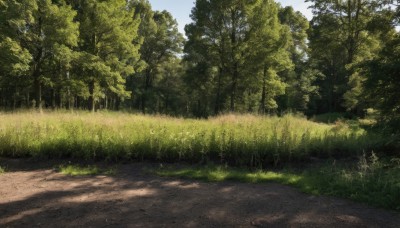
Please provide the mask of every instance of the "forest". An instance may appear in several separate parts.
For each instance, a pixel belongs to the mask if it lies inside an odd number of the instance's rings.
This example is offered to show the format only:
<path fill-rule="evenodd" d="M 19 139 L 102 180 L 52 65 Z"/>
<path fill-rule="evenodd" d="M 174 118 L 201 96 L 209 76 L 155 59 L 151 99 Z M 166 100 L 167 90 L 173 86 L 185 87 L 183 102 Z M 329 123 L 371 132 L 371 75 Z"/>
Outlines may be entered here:
<path fill-rule="evenodd" d="M 328 113 L 341 113 L 350 118 L 363 117 L 369 113 L 378 113 L 386 119 L 396 118 L 399 112 L 397 69 L 399 36 L 398 29 L 398 5 L 392 1 L 361 0 L 345 1 L 309 0 L 314 17 L 310 22 L 299 12 L 294 11 L 292 7 L 283 7 L 271 0 L 243 1 L 197 1 L 191 13 L 192 22 L 185 27 L 185 35 L 179 33 L 176 21 L 168 11 L 153 11 L 149 2 L 145 0 L 75 1 L 71 0 L 21 1 L 1 0 L 0 5 L 0 105 L 3 110 L 34 108 L 39 109 L 126 110 L 151 114 L 163 114 L 190 117 L 207 117 L 229 112 L 270 114 L 303 113 L 310 116 Z"/>
<path fill-rule="evenodd" d="M 108 225 L 141 227 L 166 226 L 180 222 L 186 227 L 266 227 L 399 227 L 400 189 L 400 2 L 392 0 L 305 0 L 312 11 L 311 21 L 292 6 L 285 7 L 273 0 L 195 0 L 190 14 L 191 22 L 185 26 L 185 34 L 181 34 L 177 21 L 170 12 L 154 10 L 149 0 L 0 0 L 0 226 L 12 227 L 34 222 L 51 228 L 61 223 L 68 226 Z M 274 184 L 270 182 L 296 187 L 301 193 Z M 202 209 L 192 213 L 193 204 Z M 343 202 L 331 196 L 353 200 Z M 269 214 L 283 209 L 282 214 Z"/>

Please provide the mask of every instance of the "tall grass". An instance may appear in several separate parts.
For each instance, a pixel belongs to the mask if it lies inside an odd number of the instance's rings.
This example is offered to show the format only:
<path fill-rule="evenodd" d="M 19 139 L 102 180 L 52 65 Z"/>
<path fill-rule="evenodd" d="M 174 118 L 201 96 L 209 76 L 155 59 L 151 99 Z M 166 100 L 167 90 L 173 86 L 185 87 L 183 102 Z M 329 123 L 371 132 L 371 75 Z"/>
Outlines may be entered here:
<path fill-rule="evenodd" d="M 162 116 L 149 116 L 115 113 L 99 113 L 93 114 L 83 113 L 50 113 L 38 114 L 32 113 L 0 114 L 0 156 L 17 157 L 32 156 L 58 158 L 68 157 L 72 158 L 118 160 L 125 159 L 145 160 L 202 162 L 213 161 L 232 164 L 230 165 L 261 167 L 272 164 L 277 165 L 287 162 L 300 161 L 315 157 L 325 158 L 335 156 L 358 156 L 364 151 L 370 151 L 379 148 L 386 141 L 381 135 L 370 134 L 359 128 L 350 127 L 342 123 L 331 125 L 312 122 L 300 117 L 288 115 L 280 118 L 248 115 L 226 115 L 207 120 L 181 119 Z"/>

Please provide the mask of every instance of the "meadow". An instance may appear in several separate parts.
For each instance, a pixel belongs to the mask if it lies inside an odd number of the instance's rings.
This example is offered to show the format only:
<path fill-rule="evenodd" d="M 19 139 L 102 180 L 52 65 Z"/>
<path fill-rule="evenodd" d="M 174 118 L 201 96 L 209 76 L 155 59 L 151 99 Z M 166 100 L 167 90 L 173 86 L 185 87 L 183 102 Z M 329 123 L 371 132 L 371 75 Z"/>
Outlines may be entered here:
<path fill-rule="evenodd" d="M 22 158 L 31 157 L 41 160 L 53 159 L 72 162 L 58 167 L 59 172 L 66 175 L 114 175 L 118 170 L 110 167 L 102 168 L 95 165 L 97 161 L 116 162 L 149 161 L 164 164 L 161 168 L 154 168 L 147 171 L 163 176 L 181 177 L 209 181 L 224 181 L 229 180 L 245 182 L 260 183 L 273 181 L 294 186 L 307 193 L 338 196 L 393 210 L 400 210 L 398 203 L 400 198 L 400 160 L 386 153 L 395 151 L 396 136 L 373 130 L 365 130 L 363 124 L 370 124 L 374 121 L 350 121 L 338 120 L 334 123 L 321 123 L 316 117 L 312 121 L 302 116 L 288 115 L 282 117 L 247 115 L 225 115 L 207 119 L 190 119 L 108 112 L 91 113 L 83 112 L 46 112 L 41 114 L 32 112 L 0 113 L 0 157 Z M 6 167 L 0 168 L 0 174 L 8 171 Z"/>
<path fill-rule="evenodd" d="M 333 124 L 316 123 L 308 120 L 304 117 L 289 115 L 281 117 L 245 115 L 226 115 L 204 120 L 187 119 L 162 116 L 149 116 L 109 112 L 92 114 L 83 112 L 70 113 L 62 112 L 40 113 L 23 112 L 21 113 L 0 114 L 0 156 L 7 157 L 71 158 L 88 160 L 125 161 L 150 161 L 204 163 L 212 162 L 231 165 L 262 168 L 325 158 L 356 158 L 363 154 L 378 151 L 387 146 L 391 139 L 381 134 L 368 132 L 357 125 L 353 126 L 340 121 Z"/>

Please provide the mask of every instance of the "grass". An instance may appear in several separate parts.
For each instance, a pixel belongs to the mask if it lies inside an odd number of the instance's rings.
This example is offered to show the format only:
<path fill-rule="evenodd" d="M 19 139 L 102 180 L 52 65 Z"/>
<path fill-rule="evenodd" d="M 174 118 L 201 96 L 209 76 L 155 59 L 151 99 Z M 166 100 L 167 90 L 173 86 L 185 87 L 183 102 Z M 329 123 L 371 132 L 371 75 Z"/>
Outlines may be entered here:
<path fill-rule="evenodd" d="M 272 164 L 276 166 L 288 163 L 307 160 L 313 157 L 325 158 L 334 157 L 355 157 L 360 155 L 365 151 L 378 150 L 387 143 L 390 137 L 368 132 L 358 127 L 349 126 L 345 123 L 331 124 L 315 123 L 304 118 L 290 115 L 282 117 L 274 117 L 247 115 L 227 115 L 205 120 L 184 119 L 161 116 L 148 116 L 117 113 L 98 113 L 94 114 L 82 112 L 74 113 L 57 113 L 28 113 L 0 114 L 0 156 L 7 157 L 73 158 L 88 160 L 109 160 L 113 161 L 124 160 L 145 160 L 169 162 L 183 161 L 197 163 L 205 163 L 211 161 L 228 164 L 234 166 L 247 166 L 261 168 Z"/>
<path fill-rule="evenodd" d="M 325 195 L 342 197 L 365 203 L 374 206 L 400 211 L 400 166 L 398 162 L 380 162 L 372 157 L 367 159 L 364 157 L 356 164 L 325 164 L 307 168 L 300 171 L 292 169 L 285 169 L 278 171 L 251 171 L 244 169 L 236 169 L 217 166 L 190 167 L 178 168 L 162 168 L 151 171 L 161 176 L 188 178 L 214 182 L 227 181 L 227 180 L 253 183 L 275 182 L 293 186 L 299 188 L 302 192 L 318 195 Z"/>
<path fill-rule="evenodd" d="M 6 169 L 0 166 L 0 175 L 5 173 L 6 171 L 4 170 Z"/>
<path fill-rule="evenodd" d="M 61 165 L 59 168 L 59 172 L 65 175 L 74 176 L 79 176 L 98 175 L 114 175 L 116 172 L 116 170 L 111 168 L 106 169 L 102 169 L 96 166 L 92 165 L 87 166 L 73 165 Z"/>

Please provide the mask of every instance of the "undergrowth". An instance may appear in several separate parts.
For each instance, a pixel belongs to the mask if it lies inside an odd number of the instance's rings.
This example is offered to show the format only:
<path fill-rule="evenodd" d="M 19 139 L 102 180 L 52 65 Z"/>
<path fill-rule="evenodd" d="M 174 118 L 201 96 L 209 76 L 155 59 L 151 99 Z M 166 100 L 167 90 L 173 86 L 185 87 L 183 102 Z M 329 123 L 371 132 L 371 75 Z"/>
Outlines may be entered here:
<path fill-rule="evenodd" d="M 277 171 L 250 171 L 247 169 L 238 169 L 221 166 L 216 166 L 182 167 L 178 168 L 170 166 L 150 171 L 161 176 L 188 178 L 216 182 L 228 180 L 255 183 L 276 182 L 297 187 L 306 193 L 317 195 L 326 195 L 342 197 L 369 204 L 375 206 L 400 211 L 400 160 L 393 159 L 389 161 L 380 161 L 376 155 L 372 153 L 371 157 L 361 156 L 359 163 L 339 163 L 335 162 L 322 164 L 315 166 L 299 170 L 293 169 L 284 169 Z"/>

